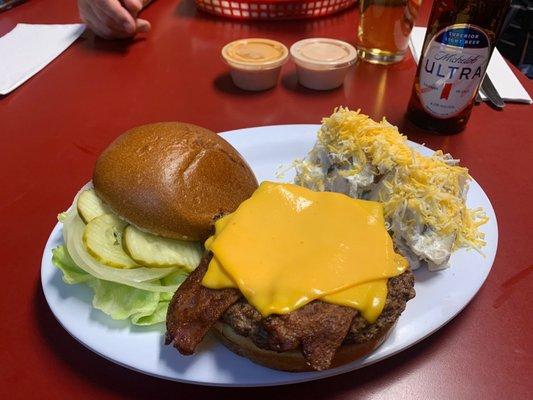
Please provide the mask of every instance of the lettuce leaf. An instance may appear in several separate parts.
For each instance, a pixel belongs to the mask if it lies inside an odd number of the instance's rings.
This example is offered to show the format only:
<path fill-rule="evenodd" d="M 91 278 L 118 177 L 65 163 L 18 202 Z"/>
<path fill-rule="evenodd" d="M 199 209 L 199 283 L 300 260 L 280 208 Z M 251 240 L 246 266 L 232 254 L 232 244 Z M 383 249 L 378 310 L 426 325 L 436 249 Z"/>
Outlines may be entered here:
<path fill-rule="evenodd" d="M 133 322 L 145 317 L 152 315 L 156 310 L 159 300 L 159 293 L 130 287 L 125 285 L 99 279 L 95 279 L 88 284 L 94 289 L 93 307 L 100 310 L 109 315 L 114 319 L 122 320 L 130 318 Z"/>
<path fill-rule="evenodd" d="M 65 283 L 70 284 L 74 284 L 86 282 L 95 279 L 94 277 L 78 267 L 74 262 L 70 256 L 65 246 L 58 246 L 52 250 L 52 263 L 59 269 L 63 272 L 62 278 Z"/>
<path fill-rule="evenodd" d="M 175 286 L 179 287 L 185 280 L 189 274 L 189 273 L 185 271 L 180 269 L 181 270 L 176 271 L 162 278 L 161 281 L 162 285 L 167 286 Z M 160 301 L 170 301 L 173 296 L 173 293 L 165 292 L 160 292 Z"/>
<path fill-rule="evenodd" d="M 152 325 L 165 321 L 169 302 L 173 294 L 164 292 L 155 292 L 139 289 L 122 284 L 99 279 L 89 274 L 77 266 L 70 256 L 65 246 L 61 245 L 52 250 L 53 255 L 52 262 L 63 274 L 62 278 L 65 283 L 71 284 L 85 283 L 94 290 L 93 307 L 107 314 L 112 318 L 118 320 L 129 319 L 134 325 Z M 187 273 L 183 271 L 177 271 L 161 279 L 153 281 L 162 285 L 179 285 L 186 279 Z"/>
<path fill-rule="evenodd" d="M 133 315 L 131 318 L 132 323 L 136 325 L 144 326 L 153 325 L 165 321 L 166 319 L 167 310 L 169 305 L 169 301 L 158 301 L 156 308 L 152 314 L 143 316 L 139 315 Z"/>

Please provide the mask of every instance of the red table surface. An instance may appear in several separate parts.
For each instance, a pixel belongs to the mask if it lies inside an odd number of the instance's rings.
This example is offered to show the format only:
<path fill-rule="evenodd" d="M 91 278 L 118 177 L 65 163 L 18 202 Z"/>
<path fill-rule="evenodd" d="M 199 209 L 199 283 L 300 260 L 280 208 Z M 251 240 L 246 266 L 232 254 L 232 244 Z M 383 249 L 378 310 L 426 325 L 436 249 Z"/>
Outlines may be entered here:
<path fill-rule="evenodd" d="M 0 98 L 0 222 L 2 271 L 0 349 L 0 398 L 148 398 L 168 396 L 181 399 L 204 398 L 394 398 L 452 399 L 469 398 L 522 399 L 531 395 L 533 366 L 531 303 L 533 260 L 533 246 L 531 242 L 533 185 L 531 177 L 533 142 L 533 107 L 509 103 L 501 113 L 484 104 L 476 107 L 466 130 L 456 136 L 439 137 L 423 132 L 403 120 L 416 67 L 411 57 L 389 68 L 359 63 L 340 89 L 322 93 L 304 89 L 297 84 L 292 62 L 283 67 L 281 83 L 273 90 L 261 93 L 245 93 L 234 88 L 218 52 L 225 43 L 238 38 L 260 36 L 276 39 L 288 45 L 300 39 L 313 36 L 332 37 L 354 42 L 354 10 L 317 20 L 270 23 L 239 22 L 219 19 L 197 12 L 192 1 L 158 0 L 142 13 L 154 26 L 150 33 L 131 42 L 105 42 L 87 34 L 43 70 L 12 93 Z M 377 119 L 385 116 L 411 139 L 452 153 L 461 159 L 488 194 L 497 213 L 501 239 L 492 272 L 474 300 L 448 325 L 412 348 L 372 366 L 323 381 L 273 388 L 239 389 L 209 388 L 164 381 L 128 370 L 91 353 L 61 328 L 46 304 L 40 284 L 40 266 L 43 247 L 56 220 L 56 214 L 68 206 L 77 190 L 90 178 L 95 158 L 117 135 L 131 127 L 150 122 L 172 120 L 187 121 L 219 131 L 270 124 L 317 123 L 340 104 L 359 109 Z M 79 21 L 74 0 L 32 0 L 0 15 L 0 36 L 8 32 L 18 23 L 66 23 Z M 426 24 L 431 2 L 424 3 L 417 25 Z M 519 76 L 526 89 L 533 95 L 533 83 Z"/>

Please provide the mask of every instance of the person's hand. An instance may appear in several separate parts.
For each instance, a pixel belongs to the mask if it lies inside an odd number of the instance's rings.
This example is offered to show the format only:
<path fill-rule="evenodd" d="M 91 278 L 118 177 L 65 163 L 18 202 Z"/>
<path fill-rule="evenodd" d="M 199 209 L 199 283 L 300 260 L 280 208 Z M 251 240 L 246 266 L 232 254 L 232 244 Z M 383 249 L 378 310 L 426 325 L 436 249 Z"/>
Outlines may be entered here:
<path fill-rule="evenodd" d="M 108 39 L 133 37 L 136 33 L 149 31 L 151 26 L 147 20 L 136 18 L 146 1 L 140 0 L 102 0 L 78 0 L 78 6 L 80 17 L 85 24 L 98 36 Z"/>

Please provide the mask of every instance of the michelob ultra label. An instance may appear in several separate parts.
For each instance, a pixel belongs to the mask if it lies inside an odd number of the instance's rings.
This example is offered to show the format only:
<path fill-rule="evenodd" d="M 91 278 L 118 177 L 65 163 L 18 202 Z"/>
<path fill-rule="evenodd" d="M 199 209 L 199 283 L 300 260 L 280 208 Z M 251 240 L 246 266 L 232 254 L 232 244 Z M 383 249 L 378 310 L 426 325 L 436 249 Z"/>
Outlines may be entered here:
<path fill-rule="evenodd" d="M 482 29 L 474 25 L 464 24 L 458 24 L 447 27 L 436 34 L 427 46 L 425 50 L 419 75 L 420 100 L 423 107 L 430 114 L 438 118 L 447 118 L 455 116 L 467 107 L 475 95 L 483 78 L 490 54 L 490 41 Z"/>

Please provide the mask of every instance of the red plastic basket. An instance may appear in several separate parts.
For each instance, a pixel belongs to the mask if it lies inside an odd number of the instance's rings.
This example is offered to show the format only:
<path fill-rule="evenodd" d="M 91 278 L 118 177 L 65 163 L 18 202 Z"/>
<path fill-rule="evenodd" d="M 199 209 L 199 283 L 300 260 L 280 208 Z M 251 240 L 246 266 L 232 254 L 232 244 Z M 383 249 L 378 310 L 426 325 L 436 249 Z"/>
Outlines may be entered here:
<path fill-rule="evenodd" d="M 267 20 L 282 19 L 313 18 L 332 14 L 348 8 L 355 4 L 358 0 L 195 0 L 197 7 L 201 10 L 214 15 L 238 19 Z"/>

